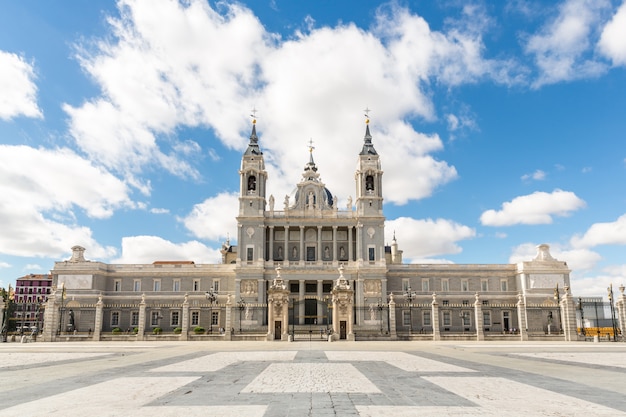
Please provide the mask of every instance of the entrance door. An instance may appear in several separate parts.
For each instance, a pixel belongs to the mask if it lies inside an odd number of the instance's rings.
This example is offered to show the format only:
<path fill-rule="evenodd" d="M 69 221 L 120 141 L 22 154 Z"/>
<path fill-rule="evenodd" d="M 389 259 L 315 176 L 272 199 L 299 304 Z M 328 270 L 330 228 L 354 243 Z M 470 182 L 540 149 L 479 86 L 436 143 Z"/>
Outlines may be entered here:
<path fill-rule="evenodd" d="M 282 326 L 282 322 L 280 321 L 275 321 L 274 330 L 274 339 L 276 340 L 280 340 L 282 336 L 282 329 L 281 331 Z"/>
<path fill-rule="evenodd" d="M 306 248 L 306 260 L 310 262 L 315 261 L 316 261 L 316 248 L 314 247 L 310 247 L 310 246 Z"/>
<path fill-rule="evenodd" d="M 504 311 L 506 312 L 503 312 L 503 330 L 505 331 L 509 331 L 510 329 L 510 327 L 509 312 Z"/>
<path fill-rule="evenodd" d="M 347 326 L 346 321 L 340 321 L 340 339 L 345 340 L 346 338 L 346 330 Z"/>

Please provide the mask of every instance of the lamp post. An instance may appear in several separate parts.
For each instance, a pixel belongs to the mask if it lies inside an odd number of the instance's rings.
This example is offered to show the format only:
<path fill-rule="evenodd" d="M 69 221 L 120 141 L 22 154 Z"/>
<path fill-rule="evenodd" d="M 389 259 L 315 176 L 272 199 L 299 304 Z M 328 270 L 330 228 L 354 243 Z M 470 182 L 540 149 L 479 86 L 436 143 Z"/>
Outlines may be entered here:
<path fill-rule="evenodd" d="M 469 313 L 465 311 L 463 311 L 459 313 L 459 316 L 461 319 L 463 331 L 464 334 L 465 332 L 466 324 L 465 320 L 469 315 Z"/>
<path fill-rule="evenodd" d="M 237 304 L 238 304 L 239 314 L 239 331 L 241 334 L 242 330 L 242 313 L 245 308 L 246 308 L 246 304 L 244 300 L 242 299 L 240 299 Z"/>
<path fill-rule="evenodd" d="M 379 298 L 377 305 L 377 309 L 379 310 L 380 322 L 380 330 L 381 336 L 383 333 L 383 313 L 384 305 L 381 298 Z"/>
<path fill-rule="evenodd" d="M 578 309 L 580 310 L 581 322 L 581 332 L 584 338 L 586 336 L 585 332 L 584 323 L 584 315 L 583 302 L 581 297 L 579 297 L 578 300 Z"/>
<path fill-rule="evenodd" d="M 558 326 L 558 333 L 561 333 L 561 318 L 560 299 L 560 292 L 559 294 L 558 282 L 554 290 L 554 299 L 557 305 L 559 321 Z"/>
<path fill-rule="evenodd" d="M 613 301 L 613 297 L 612 282 L 608 288 L 607 287 L 609 303 L 610 303 L 611 318 L 613 333 L 614 341 L 617 341 L 617 327 L 615 315 L 615 310 Z"/>
<path fill-rule="evenodd" d="M 412 292 L 410 285 L 409 285 L 403 295 L 407 300 L 409 303 L 409 315 L 410 319 L 409 330 L 409 335 L 413 334 L 412 333 L 412 301 L 416 298 L 416 294 L 413 290 Z"/>
<path fill-rule="evenodd" d="M 210 326 L 209 333 L 212 334 L 212 327 L 213 323 L 212 308 L 213 304 L 216 300 L 217 299 L 217 295 L 212 288 L 208 290 L 210 291 L 205 292 L 205 295 L 208 302 L 209 300 L 210 308 Z"/>

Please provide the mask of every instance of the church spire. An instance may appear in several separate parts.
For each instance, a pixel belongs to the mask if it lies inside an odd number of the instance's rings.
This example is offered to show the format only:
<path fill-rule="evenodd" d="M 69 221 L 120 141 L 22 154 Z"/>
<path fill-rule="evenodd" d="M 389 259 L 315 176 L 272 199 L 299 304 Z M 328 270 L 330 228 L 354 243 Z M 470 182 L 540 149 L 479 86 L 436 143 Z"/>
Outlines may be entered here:
<path fill-rule="evenodd" d="M 261 155 L 263 154 L 260 149 L 258 143 L 258 139 L 256 131 L 256 119 L 253 119 L 253 125 L 247 150 L 245 151 L 244 155 Z"/>
<path fill-rule="evenodd" d="M 366 108 L 365 110 L 366 124 L 366 131 L 364 139 L 364 144 L 360 155 L 378 155 L 372 143 L 372 137 L 370 133 L 369 124 L 369 112 L 370 110 Z"/>

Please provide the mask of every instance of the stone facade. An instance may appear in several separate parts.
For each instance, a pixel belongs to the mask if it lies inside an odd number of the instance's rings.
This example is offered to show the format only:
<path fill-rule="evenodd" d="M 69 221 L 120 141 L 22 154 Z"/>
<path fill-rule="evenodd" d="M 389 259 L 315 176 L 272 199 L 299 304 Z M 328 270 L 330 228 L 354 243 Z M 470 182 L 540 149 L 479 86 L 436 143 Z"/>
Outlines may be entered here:
<path fill-rule="evenodd" d="M 248 147 L 241 158 L 237 245 L 222 244 L 222 264 L 197 264 L 192 261 L 157 261 L 151 264 L 118 265 L 86 260 L 83 247 L 75 246 L 70 260 L 55 263 L 53 274 L 55 288 L 46 307 L 45 340 L 55 340 L 66 337 L 108 338 L 116 328 L 117 337 L 150 338 L 161 329 L 160 337 L 186 340 L 201 338 L 286 340 L 290 337 L 326 338 L 330 340 L 471 338 L 477 340 L 499 337 L 514 337 L 523 340 L 552 334 L 572 341 L 576 334 L 575 312 L 570 291 L 570 271 L 565 262 L 552 258 L 547 245 L 540 245 L 535 259 L 517 264 L 404 264 L 395 235 L 390 246 L 384 244 L 383 184 L 381 160 L 375 148 L 367 125 L 362 148 L 358 154 L 355 175 L 356 194 L 345 207 L 338 207 L 337 197 L 326 188 L 314 160 L 312 149 L 295 192 L 280 199 L 266 195 L 268 177 L 254 124 Z M 76 334 L 59 335 L 57 329 L 67 329 L 67 310 L 72 307 Z M 59 287 L 65 288 L 66 298 L 61 306 Z"/>

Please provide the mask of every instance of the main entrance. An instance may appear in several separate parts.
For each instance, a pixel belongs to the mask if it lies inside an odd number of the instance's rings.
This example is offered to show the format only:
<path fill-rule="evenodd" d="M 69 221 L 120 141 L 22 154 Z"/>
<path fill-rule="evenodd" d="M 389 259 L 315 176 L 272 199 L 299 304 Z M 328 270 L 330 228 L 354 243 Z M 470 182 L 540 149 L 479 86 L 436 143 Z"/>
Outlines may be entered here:
<path fill-rule="evenodd" d="M 293 335 L 294 340 L 304 340 L 325 339 L 332 330 L 332 306 L 321 300 L 314 298 L 305 298 L 304 300 L 296 301 L 290 306 L 289 317 L 289 333 Z"/>

